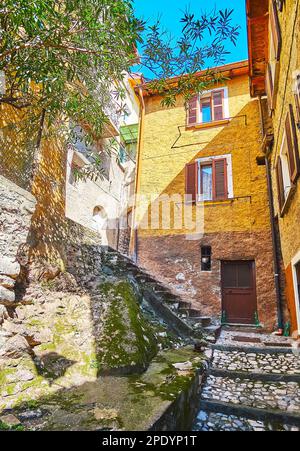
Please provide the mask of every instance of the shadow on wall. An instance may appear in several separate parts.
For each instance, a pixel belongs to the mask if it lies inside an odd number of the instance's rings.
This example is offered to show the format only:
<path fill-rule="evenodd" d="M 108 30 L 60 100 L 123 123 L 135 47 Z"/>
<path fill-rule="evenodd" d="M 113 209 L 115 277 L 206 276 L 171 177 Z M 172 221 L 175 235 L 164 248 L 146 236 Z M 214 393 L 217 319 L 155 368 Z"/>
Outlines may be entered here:
<path fill-rule="evenodd" d="M 256 158 L 259 154 L 260 129 L 258 119 L 258 101 L 252 101 L 247 103 L 231 121 L 216 134 L 216 130 L 185 130 L 177 145 L 183 147 L 166 153 L 174 152 L 175 166 L 182 168 L 154 200 L 143 208 L 144 214 L 140 223 L 151 226 L 151 219 L 159 225 L 153 230 L 140 229 L 137 243 L 139 263 L 164 283 L 169 284 L 190 301 L 202 309 L 203 314 L 220 314 L 221 308 L 220 279 L 220 260 L 230 260 L 253 259 L 257 261 L 258 292 L 262 321 L 268 322 L 267 307 L 275 314 L 275 297 L 272 252 L 265 167 L 257 165 Z M 193 235 L 193 231 L 183 228 L 177 228 L 174 219 L 177 206 L 175 201 L 170 205 L 170 228 L 162 228 L 162 213 L 164 202 L 159 206 L 161 197 L 166 199 L 177 194 L 185 195 L 185 165 L 203 157 L 210 157 L 232 154 L 233 192 L 235 197 L 226 201 L 208 202 L 205 206 L 203 236 L 195 241 L 187 240 L 186 235 Z M 154 158 L 152 163 L 144 159 L 146 182 L 141 178 L 141 194 L 143 194 L 143 183 L 147 189 L 151 184 L 147 178 L 155 165 L 155 180 L 161 186 L 172 167 L 162 163 L 171 157 Z M 212 272 L 204 274 L 201 270 L 200 259 L 200 245 L 212 247 Z M 192 216 L 195 224 L 196 216 L 196 206 L 192 206 Z M 188 143 L 194 144 L 189 149 Z M 151 218 L 152 209 L 155 213 Z M 174 127 L 174 138 L 174 142 L 176 137 Z"/>

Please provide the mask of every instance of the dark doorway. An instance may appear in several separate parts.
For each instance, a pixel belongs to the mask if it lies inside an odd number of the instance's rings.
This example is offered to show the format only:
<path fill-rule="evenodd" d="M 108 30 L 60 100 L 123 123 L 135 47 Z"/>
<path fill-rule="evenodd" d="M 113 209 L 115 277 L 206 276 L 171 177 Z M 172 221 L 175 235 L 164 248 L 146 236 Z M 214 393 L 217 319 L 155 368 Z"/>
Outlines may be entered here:
<path fill-rule="evenodd" d="M 222 307 L 224 322 L 231 324 L 255 324 L 257 321 L 257 305 L 256 292 L 255 269 L 255 265 L 254 261 L 223 261 L 221 265 L 222 289 Z"/>

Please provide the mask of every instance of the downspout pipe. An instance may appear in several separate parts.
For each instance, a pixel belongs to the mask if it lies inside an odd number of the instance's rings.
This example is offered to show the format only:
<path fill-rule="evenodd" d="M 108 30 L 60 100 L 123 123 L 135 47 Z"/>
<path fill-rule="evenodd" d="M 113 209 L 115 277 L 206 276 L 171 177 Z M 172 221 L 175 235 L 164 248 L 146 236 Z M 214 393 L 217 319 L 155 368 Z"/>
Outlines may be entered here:
<path fill-rule="evenodd" d="M 265 157 L 266 165 L 267 179 L 268 189 L 268 193 L 270 208 L 270 215 L 273 251 L 274 273 L 277 305 L 277 316 L 278 330 L 283 332 L 284 324 L 282 309 L 281 300 L 280 274 L 280 266 L 278 256 L 278 243 L 276 238 L 277 234 L 274 216 L 274 200 L 272 188 L 272 181 L 270 163 L 268 157 Z"/>
<path fill-rule="evenodd" d="M 137 195 L 139 183 L 140 164 L 141 156 L 142 141 L 144 121 L 145 109 L 145 104 L 143 95 L 143 91 L 141 87 L 137 87 L 137 96 L 138 96 L 141 108 L 140 107 L 139 121 L 140 119 L 139 130 L 138 144 L 136 164 L 135 184 L 134 201 L 133 218 L 133 222 L 132 233 L 130 241 L 130 254 L 132 258 L 137 265 L 138 261 L 138 232 L 136 219 L 137 211 Z"/>
<path fill-rule="evenodd" d="M 280 265 L 278 256 L 279 252 L 278 246 L 276 226 L 275 222 L 274 199 L 272 185 L 272 179 L 270 162 L 268 156 L 270 152 L 269 150 L 265 157 L 266 172 L 267 178 L 268 198 L 269 202 L 270 222 L 271 226 L 272 244 L 273 258 L 274 278 L 276 295 L 277 313 L 277 322 L 278 332 L 283 333 L 284 323 L 281 301 L 280 271 Z M 259 105 L 261 125 L 261 128 L 263 139 L 265 135 L 265 131 L 263 111 L 261 96 L 259 96 Z"/>

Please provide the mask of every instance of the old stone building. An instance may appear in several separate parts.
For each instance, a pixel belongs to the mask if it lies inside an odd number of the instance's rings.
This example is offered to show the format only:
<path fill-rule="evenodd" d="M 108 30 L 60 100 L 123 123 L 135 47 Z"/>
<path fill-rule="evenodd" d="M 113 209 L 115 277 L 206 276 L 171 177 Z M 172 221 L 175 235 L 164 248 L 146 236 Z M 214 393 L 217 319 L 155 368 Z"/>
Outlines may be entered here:
<path fill-rule="evenodd" d="M 224 83 L 212 86 L 209 91 L 197 94 L 191 99 L 187 112 L 182 99 L 178 99 L 175 107 L 169 109 L 162 106 L 160 95 L 148 94 L 147 86 L 142 86 L 144 109 L 142 118 L 138 163 L 137 186 L 138 203 L 136 210 L 137 236 L 133 238 L 132 249 L 138 262 L 156 277 L 170 286 L 203 315 L 209 315 L 224 323 L 259 325 L 273 331 L 277 326 L 276 302 L 273 265 L 273 256 L 266 174 L 261 146 L 262 139 L 258 100 L 250 98 L 248 60 L 217 68 L 229 80 Z M 185 210 L 190 200 L 193 221 L 197 214 L 202 222 L 200 230 L 187 228 L 186 224 L 178 225 L 173 218 L 168 226 L 162 223 L 164 214 L 174 216 L 182 205 L 179 200 L 188 195 L 184 202 Z M 171 206 L 166 206 L 172 197 Z"/>
<path fill-rule="evenodd" d="M 124 101 L 125 111 L 120 113 L 120 106 L 112 97 L 110 102 L 107 106 L 107 116 L 110 122 L 105 128 L 100 141 L 95 143 L 91 146 L 85 144 L 85 133 L 81 127 L 77 127 L 77 137 L 69 147 L 67 159 L 66 188 L 66 216 L 78 223 L 88 228 L 96 231 L 101 235 L 103 245 L 108 245 L 124 253 L 128 253 L 131 220 L 128 216 L 132 207 L 132 197 L 134 193 L 135 171 L 135 164 L 139 117 L 139 102 L 134 90 L 135 85 L 140 82 L 140 76 L 133 74 L 127 74 L 124 78 L 124 87 L 126 95 Z M 99 154 L 102 161 L 101 168 L 101 175 L 95 180 L 90 178 L 80 179 L 76 178 L 76 169 L 93 164 L 93 154 Z"/>
<path fill-rule="evenodd" d="M 274 201 L 273 222 L 279 230 L 286 286 L 286 300 L 291 319 L 291 332 L 300 331 L 300 236 L 299 232 L 300 216 L 300 165 L 299 161 L 300 131 L 300 51 L 299 43 L 300 31 L 300 8 L 299 1 L 291 0 L 281 1 L 267 0 L 261 1 L 247 0 L 248 29 L 250 64 L 250 82 L 251 96 L 259 98 L 262 103 L 266 95 L 268 100 L 267 111 L 262 108 L 263 134 L 263 150 L 266 154 L 272 180 L 272 192 Z M 277 249 L 281 247 L 277 239 Z"/>

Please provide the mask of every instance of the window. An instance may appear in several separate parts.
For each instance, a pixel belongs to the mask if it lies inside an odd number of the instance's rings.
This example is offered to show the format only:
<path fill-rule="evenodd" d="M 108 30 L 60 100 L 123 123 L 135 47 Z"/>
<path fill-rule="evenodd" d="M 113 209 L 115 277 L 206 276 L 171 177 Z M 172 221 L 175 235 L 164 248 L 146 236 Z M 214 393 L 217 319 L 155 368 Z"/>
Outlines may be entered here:
<path fill-rule="evenodd" d="M 201 249 L 201 271 L 211 271 L 211 254 L 212 254 L 210 246 L 202 246 Z"/>
<path fill-rule="evenodd" d="M 269 108 L 271 112 L 274 109 L 275 105 L 277 90 L 277 83 L 279 67 L 279 63 L 281 51 L 282 44 L 281 33 L 276 2 L 276 0 L 271 0 L 270 7 L 270 15 L 269 28 L 270 32 L 269 34 L 270 38 L 269 49 L 269 63 L 267 67 L 266 80 L 266 89 L 268 98 Z"/>
<path fill-rule="evenodd" d="M 120 146 L 119 151 L 118 159 L 120 164 L 125 164 L 128 159 L 126 152 L 126 151 L 123 146 Z"/>
<path fill-rule="evenodd" d="M 210 163 L 200 163 L 200 196 L 203 201 L 218 200 L 224 200 L 228 198 L 227 185 L 227 163 L 226 159 L 215 159 Z"/>
<path fill-rule="evenodd" d="M 231 155 L 225 155 L 225 156 L 202 158 L 198 161 L 187 164 L 185 170 L 185 189 L 186 199 L 195 203 L 197 199 L 200 201 L 212 201 L 225 200 L 233 196 L 232 176 Z"/>
<path fill-rule="evenodd" d="M 292 191 L 291 189 L 299 177 L 300 171 L 300 165 L 298 143 L 296 133 L 296 128 L 293 113 L 292 105 L 289 105 L 289 107 L 285 122 L 285 128 L 280 153 L 277 162 L 276 173 L 277 171 L 277 175 L 278 197 L 280 211 L 282 215 L 284 207 Z"/>
<path fill-rule="evenodd" d="M 190 126 L 220 121 L 229 117 L 228 104 L 228 91 L 226 87 L 222 89 L 209 91 L 200 95 L 195 96 L 191 98 L 189 102 L 188 109 L 187 125 Z"/>
<path fill-rule="evenodd" d="M 201 188 L 201 192 L 203 196 L 204 201 L 208 200 L 212 200 L 213 196 L 213 165 L 211 164 L 202 164 L 204 165 L 200 165 L 200 172 Z"/>

